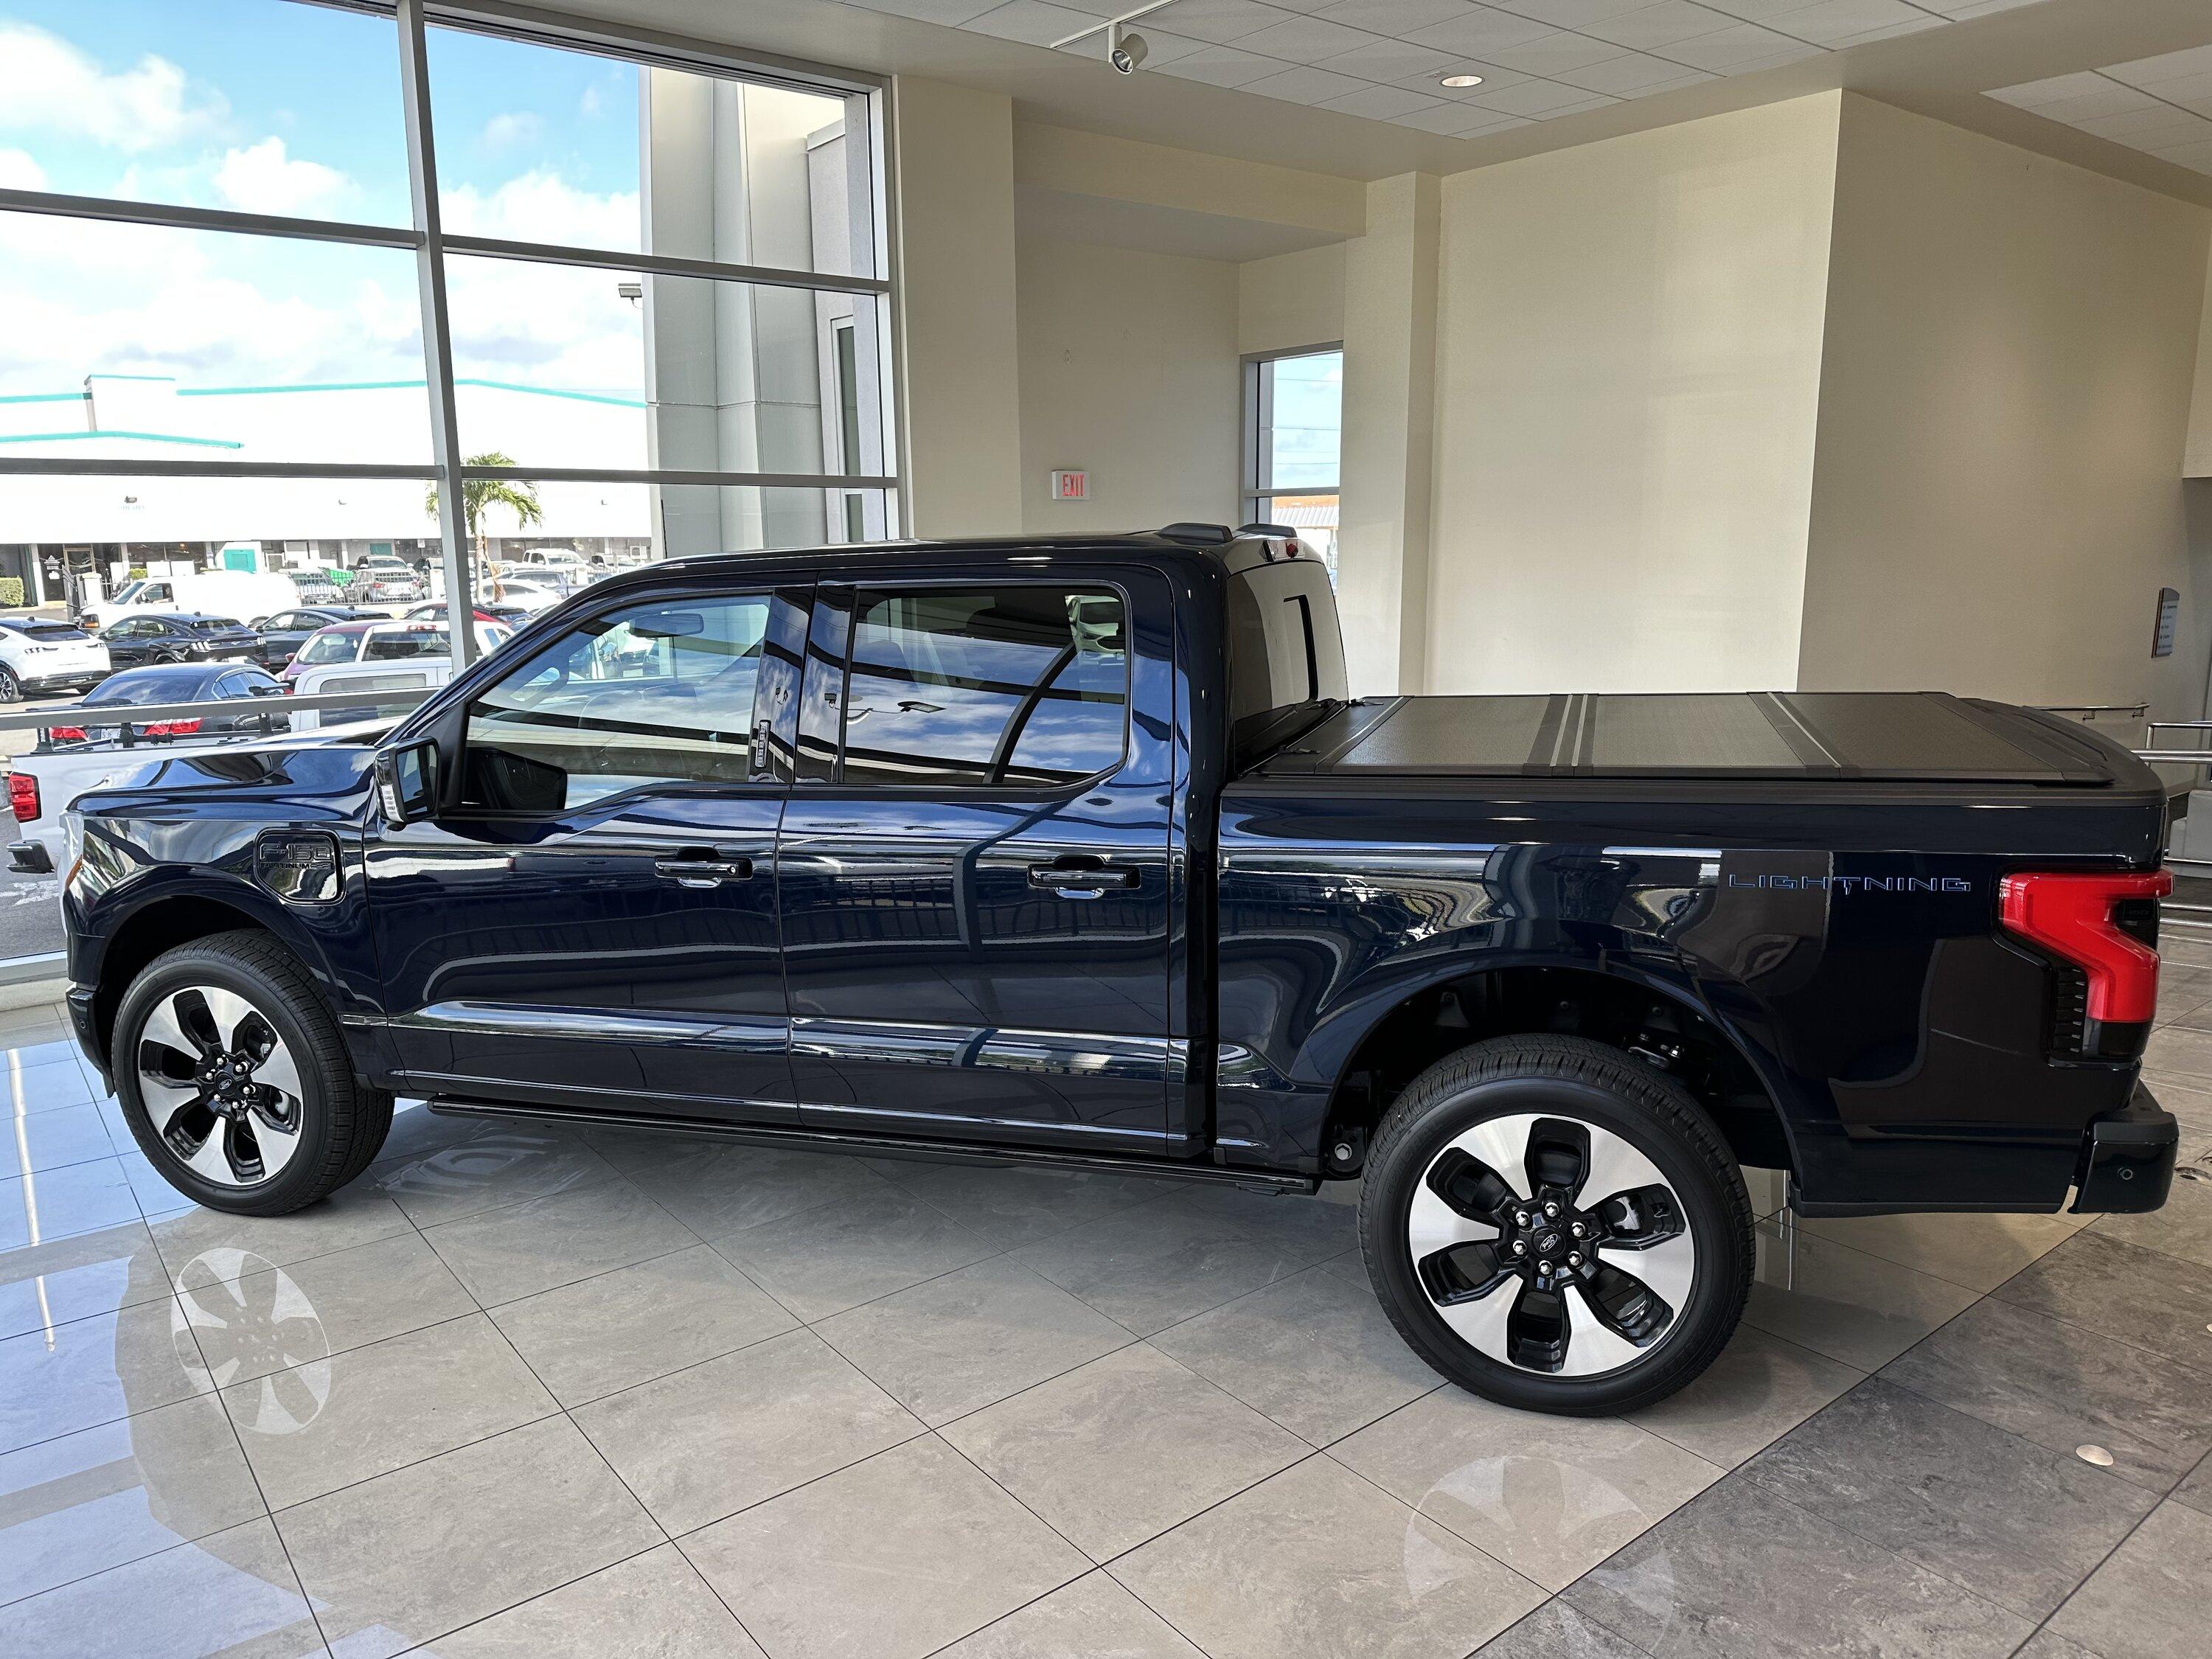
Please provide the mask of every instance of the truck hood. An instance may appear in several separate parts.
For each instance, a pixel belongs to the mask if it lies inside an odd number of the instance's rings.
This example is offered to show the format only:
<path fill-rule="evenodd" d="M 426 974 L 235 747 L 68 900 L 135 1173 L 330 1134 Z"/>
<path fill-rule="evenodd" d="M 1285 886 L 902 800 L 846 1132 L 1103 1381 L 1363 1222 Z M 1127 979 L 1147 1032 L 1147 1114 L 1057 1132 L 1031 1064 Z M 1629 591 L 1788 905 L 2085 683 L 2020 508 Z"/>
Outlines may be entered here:
<path fill-rule="evenodd" d="M 148 799 L 179 792 L 217 789 L 242 800 L 296 802 L 302 806 L 354 798 L 368 784 L 377 743 L 395 722 L 386 720 L 361 722 L 309 733 L 144 754 L 144 759 L 118 752 L 112 773 L 77 798 L 77 810 L 92 815 L 111 811 L 141 811 L 153 803 Z"/>

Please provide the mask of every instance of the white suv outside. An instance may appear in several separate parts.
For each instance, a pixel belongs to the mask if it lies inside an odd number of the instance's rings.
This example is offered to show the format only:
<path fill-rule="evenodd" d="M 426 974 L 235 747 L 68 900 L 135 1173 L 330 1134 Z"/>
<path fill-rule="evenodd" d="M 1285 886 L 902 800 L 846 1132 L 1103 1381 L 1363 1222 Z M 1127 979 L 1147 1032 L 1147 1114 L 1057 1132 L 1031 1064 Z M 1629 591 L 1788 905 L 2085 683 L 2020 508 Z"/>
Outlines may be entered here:
<path fill-rule="evenodd" d="M 107 647 L 70 622 L 28 616 L 0 617 L 0 702 L 13 702 L 25 697 L 61 691 L 82 692 L 105 679 L 112 668 Z"/>

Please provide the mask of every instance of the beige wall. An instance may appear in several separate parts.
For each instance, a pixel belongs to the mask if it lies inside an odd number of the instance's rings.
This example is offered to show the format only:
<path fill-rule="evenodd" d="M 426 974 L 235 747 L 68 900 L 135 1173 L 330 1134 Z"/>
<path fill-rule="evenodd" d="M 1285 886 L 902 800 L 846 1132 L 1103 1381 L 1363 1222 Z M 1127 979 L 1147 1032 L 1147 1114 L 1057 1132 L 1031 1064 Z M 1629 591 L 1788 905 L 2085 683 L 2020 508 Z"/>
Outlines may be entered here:
<path fill-rule="evenodd" d="M 1339 342 L 1344 338 L 1346 244 L 1342 242 L 1247 262 L 1238 265 L 1238 350 L 1244 354 L 1275 353 Z"/>
<path fill-rule="evenodd" d="M 1428 605 L 1429 690 L 1461 692 L 1788 687 L 1795 681 L 1820 374 L 1839 94 L 1826 94 L 1457 174 L 1443 181 L 1433 536 Z"/>
<path fill-rule="evenodd" d="M 2193 591 L 2181 477 L 2212 213 L 1862 98 L 1845 99 L 1802 648 L 1802 683 L 1808 688 L 1934 688 L 2033 703 L 2154 701 L 2165 713 L 2193 712 L 2205 679 L 2204 592 Z M 2162 585 L 2182 589 L 2191 634 L 2168 659 L 2148 654 L 2156 594 Z"/>
<path fill-rule="evenodd" d="M 1012 101 L 1004 95 L 902 76 L 894 82 L 889 127 L 896 169 L 900 345 L 906 419 L 902 425 L 908 532 L 927 537 L 1018 533 L 1022 518 Z"/>
<path fill-rule="evenodd" d="M 1018 240 L 1023 532 L 1039 534 L 1152 528 L 1179 520 L 1235 522 L 1240 402 L 1237 265 L 1023 234 Z M 1052 469 L 1088 469 L 1092 495 L 1086 502 L 1055 502 L 1048 495 Z"/>

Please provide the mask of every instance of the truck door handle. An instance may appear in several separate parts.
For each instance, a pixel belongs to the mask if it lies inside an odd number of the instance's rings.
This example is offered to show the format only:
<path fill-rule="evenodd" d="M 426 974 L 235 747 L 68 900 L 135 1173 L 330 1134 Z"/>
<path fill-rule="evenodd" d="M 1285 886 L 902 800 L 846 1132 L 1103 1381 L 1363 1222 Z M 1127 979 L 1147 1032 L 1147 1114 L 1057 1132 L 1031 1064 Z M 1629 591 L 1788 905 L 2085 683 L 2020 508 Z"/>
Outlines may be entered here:
<path fill-rule="evenodd" d="M 1050 889 L 1061 897 L 1097 897 L 1111 890 L 1133 890 L 1141 884 L 1141 872 L 1133 869 L 1109 867 L 1098 860 L 1083 855 L 1072 855 L 1049 863 L 1030 866 L 1028 873 L 1030 884 L 1034 888 Z"/>
<path fill-rule="evenodd" d="M 708 848 L 686 848 L 672 857 L 657 859 L 653 865 L 657 874 L 688 888 L 710 888 L 724 883 L 750 879 L 755 872 L 752 859 Z"/>

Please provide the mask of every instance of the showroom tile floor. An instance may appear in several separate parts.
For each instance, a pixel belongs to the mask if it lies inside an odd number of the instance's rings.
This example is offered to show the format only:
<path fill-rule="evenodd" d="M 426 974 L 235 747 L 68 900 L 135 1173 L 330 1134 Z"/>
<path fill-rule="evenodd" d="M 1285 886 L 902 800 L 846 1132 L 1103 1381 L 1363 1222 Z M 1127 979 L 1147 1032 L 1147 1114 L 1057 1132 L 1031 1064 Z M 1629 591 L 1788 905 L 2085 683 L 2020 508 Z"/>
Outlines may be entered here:
<path fill-rule="evenodd" d="M 457 1656 L 1171 1656 L 1528 1659 L 1795 1654 L 2127 1659 L 2201 1655 L 2212 1541 L 2212 945 L 2172 944 L 2151 1081 L 2190 1128 L 2172 1205 L 2145 1218 L 1907 1217 L 1784 1226 L 1763 1180 L 1760 1277 L 1741 1335 L 1698 1386 L 1632 1420 L 1552 1419 L 1496 1408 L 1445 1387 L 1401 1346 L 1367 1291 L 1348 1206 L 1125 1180 L 823 1156 L 400 1113 L 381 1163 L 332 1202 L 289 1218 L 246 1222 L 183 1206 L 141 1158 L 49 1008 L 0 1017 L 9 1092 L 0 1183 L 0 1655 Z"/>

